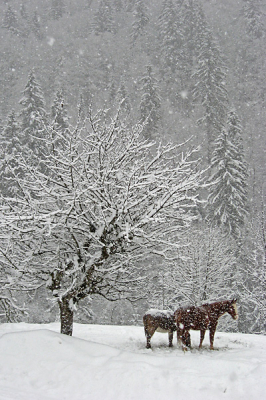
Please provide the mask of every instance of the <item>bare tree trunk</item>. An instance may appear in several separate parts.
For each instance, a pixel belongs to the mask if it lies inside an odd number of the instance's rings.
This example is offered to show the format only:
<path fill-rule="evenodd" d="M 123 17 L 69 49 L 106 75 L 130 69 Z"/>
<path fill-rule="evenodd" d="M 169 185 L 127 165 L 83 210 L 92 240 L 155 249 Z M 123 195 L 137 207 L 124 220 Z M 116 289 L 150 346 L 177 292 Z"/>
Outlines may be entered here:
<path fill-rule="evenodd" d="M 59 301 L 60 314 L 61 328 L 61 333 L 67 335 L 72 336 L 73 328 L 73 317 L 74 313 L 73 310 L 70 305 L 70 300 L 66 298 L 63 298 L 63 299 Z"/>

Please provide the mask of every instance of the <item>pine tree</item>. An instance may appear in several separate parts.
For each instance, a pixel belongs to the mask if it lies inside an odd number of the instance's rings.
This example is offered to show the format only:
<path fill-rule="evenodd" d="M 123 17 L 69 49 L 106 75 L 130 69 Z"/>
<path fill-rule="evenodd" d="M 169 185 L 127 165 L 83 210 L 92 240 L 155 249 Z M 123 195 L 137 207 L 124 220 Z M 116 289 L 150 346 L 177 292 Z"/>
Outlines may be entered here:
<path fill-rule="evenodd" d="M 93 22 L 92 27 L 93 32 L 97 35 L 99 35 L 106 32 L 113 33 L 116 31 L 115 24 L 113 17 L 113 12 L 112 7 L 109 0 L 101 0 L 99 6 L 98 11 L 95 13 Z"/>
<path fill-rule="evenodd" d="M 132 12 L 132 11 L 134 8 L 135 0 L 125 0 L 126 11 L 128 12 Z"/>
<path fill-rule="evenodd" d="M 91 5 L 93 0 L 86 0 L 86 8 L 90 9 Z"/>
<path fill-rule="evenodd" d="M 21 3 L 23 4 L 20 4 L 20 14 L 23 19 L 27 21 L 29 21 L 29 15 L 26 7 L 25 4 Z"/>
<path fill-rule="evenodd" d="M 15 111 L 13 109 L 12 112 L 8 115 L 7 122 L 5 126 L 2 131 L 1 138 L 1 160 L 0 171 L 1 193 L 5 195 L 10 195 L 15 193 L 17 189 L 17 186 L 13 179 L 13 173 L 19 174 L 19 164 L 17 160 L 18 154 L 22 151 L 21 146 L 21 139 L 20 128 Z"/>
<path fill-rule="evenodd" d="M 28 78 L 28 81 L 23 92 L 23 96 L 19 103 L 21 104 L 23 108 L 20 113 L 21 124 L 21 128 L 23 136 L 23 145 L 25 145 L 36 155 L 42 157 L 46 150 L 45 149 L 46 146 L 45 141 L 45 123 L 47 118 L 45 108 L 45 103 L 43 93 L 41 88 L 35 77 L 35 73 L 31 71 Z"/>
<path fill-rule="evenodd" d="M 69 118 L 67 112 L 67 110 L 62 90 L 58 90 L 55 97 L 53 104 L 51 108 L 51 115 L 53 126 L 55 126 L 57 130 L 59 130 L 62 132 L 67 129 L 69 128 Z"/>
<path fill-rule="evenodd" d="M 55 20 L 57 20 L 61 18 L 64 14 L 66 10 L 66 6 L 64 0 L 52 0 L 51 7 L 51 17 Z"/>
<path fill-rule="evenodd" d="M 220 132 L 225 122 L 227 111 L 228 96 L 226 88 L 226 67 L 222 59 L 220 51 L 218 47 L 215 43 L 209 30 L 207 29 L 200 49 L 200 53 L 198 59 L 198 65 L 194 74 L 193 77 L 195 84 L 192 92 L 194 100 L 203 107 L 203 116 L 200 118 L 199 123 L 204 124 L 206 129 L 208 150 L 207 160 L 210 165 L 213 142 L 218 133 Z"/>
<path fill-rule="evenodd" d="M 198 59 L 200 53 L 200 49 L 207 31 L 207 24 L 205 15 L 201 5 L 199 4 L 197 0 L 188 0 L 184 3 L 183 20 L 185 43 L 185 55 L 186 67 L 189 71 L 190 75 L 194 64 L 194 59 Z"/>
<path fill-rule="evenodd" d="M 43 39 L 43 34 L 41 29 L 40 18 L 36 11 L 35 10 L 32 20 L 32 30 L 33 32 L 39 40 Z"/>
<path fill-rule="evenodd" d="M 3 128 L 1 140 L 1 144 L 5 150 L 8 154 L 11 154 L 14 149 L 19 150 L 20 148 L 20 129 L 19 124 L 17 120 L 17 116 L 14 110 L 12 110 L 10 114 L 8 116 L 6 125 Z"/>
<path fill-rule="evenodd" d="M 186 42 L 184 35 L 184 22 L 182 5 L 180 1 L 174 3 L 172 0 L 164 0 L 160 14 L 158 18 L 158 34 L 157 38 L 158 44 L 158 51 L 162 77 L 167 86 L 168 99 L 170 99 L 173 104 L 180 100 L 180 94 L 181 96 L 181 102 L 183 106 L 184 95 L 187 90 L 186 76 L 191 64 L 188 69 L 185 60 L 186 50 L 185 48 Z"/>
<path fill-rule="evenodd" d="M 131 105 L 130 100 L 124 81 L 122 80 L 116 96 L 116 101 L 118 105 L 119 108 L 120 106 L 120 113 L 121 111 L 123 115 L 127 116 L 130 114 L 131 110 Z"/>
<path fill-rule="evenodd" d="M 184 40 L 182 32 L 180 28 L 182 19 L 181 14 L 174 5 L 172 0 L 164 0 L 161 13 L 158 18 L 158 38 L 160 45 L 161 58 L 163 65 L 165 69 L 169 68 L 171 74 L 181 70 L 182 68 L 183 48 L 183 42 Z"/>
<path fill-rule="evenodd" d="M 9 5 L 4 15 L 3 23 L 3 27 L 9 30 L 13 33 L 17 35 L 19 34 L 19 25 L 17 15 L 10 5 Z"/>
<path fill-rule="evenodd" d="M 133 15 L 134 19 L 132 26 L 131 37 L 133 45 L 134 44 L 138 38 L 140 36 L 144 34 L 145 34 L 145 28 L 149 22 L 148 9 L 144 3 L 143 0 L 136 0 L 134 7 Z"/>
<path fill-rule="evenodd" d="M 140 103 L 140 123 L 144 123 L 143 132 L 145 136 L 150 138 L 157 133 L 159 126 L 159 122 L 161 118 L 161 99 L 158 93 L 159 91 L 158 82 L 154 75 L 151 65 L 146 67 L 147 70 L 146 75 L 140 80 L 142 95 Z"/>
<path fill-rule="evenodd" d="M 122 0 L 114 0 L 114 7 L 117 12 L 121 12 L 124 8 L 124 5 Z"/>
<path fill-rule="evenodd" d="M 58 145 L 63 142 L 63 138 L 66 134 L 68 132 L 66 132 L 69 128 L 69 119 L 65 102 L 62 90 L 58 90 L 51 108 L 51 122 L 53 130 L 54 136 L 54 141 L 58 142 L 57 145 Z"/>
<path fill-rule="evenodd" d="M 234 111 L 228 112 L 228 118 L 226 126 L 221 132 L 215 142 L 215 146 L 211 165 L 214 170 L 213 174 L 210 178 L 209 183 L 211 184 L 208 198 L 207 213 L 207 219 L 214 225 L 221 226 L 229 234 L 236 238 L 240 237 L 242 228 L 244 224 L 247 213 L 247 167 L 244 158 L 244 154 L 241 135 L 242 131 L 238 117 Z"/>
<path fill-rule="evenodd" d="M 249 37 L 253 38 L 251 39 L 256 39 L 262 37 L 263 33 L 263 25 L 261 20 L 262 16 L 262 13 L 259 8 L 257 0 L 243 0 L 244 2 L 243 9 L 243 13 L 246 24 L 246 31 Z"/>

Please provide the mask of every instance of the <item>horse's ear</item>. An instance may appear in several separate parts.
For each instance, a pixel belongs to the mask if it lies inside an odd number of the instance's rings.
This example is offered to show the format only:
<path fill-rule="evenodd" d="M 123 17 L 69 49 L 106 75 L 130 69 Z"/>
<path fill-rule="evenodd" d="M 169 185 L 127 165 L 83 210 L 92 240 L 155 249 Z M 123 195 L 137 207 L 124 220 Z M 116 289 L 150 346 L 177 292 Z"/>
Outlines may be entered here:
<path fill-rule="evenodd" d="M 237 302 L 237 298 L 235 298 L 230 302 L 232 303 L 236 303 Z"/>

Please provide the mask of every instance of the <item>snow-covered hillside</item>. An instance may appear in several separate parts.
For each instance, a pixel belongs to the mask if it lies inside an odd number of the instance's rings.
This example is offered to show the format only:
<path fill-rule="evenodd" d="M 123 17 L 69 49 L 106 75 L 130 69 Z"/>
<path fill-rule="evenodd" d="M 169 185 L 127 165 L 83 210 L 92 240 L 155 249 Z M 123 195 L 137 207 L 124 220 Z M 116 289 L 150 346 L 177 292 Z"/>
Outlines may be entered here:
<path fill-rule="evenodd" d="M 176 339 L 172 350 L 167 347 L 167 334 L 156 333 L 152 339 L 152 350 L 146 350 L 143 328 L 134 326 L 79 325 L 75 324 L 73 338 L 59 334 L 59 324 L 39 325 L 22 324 L 0 324 L 0 400 L 138 400 L 202 400 L 230 399 L 235 400 L 260 400 L 266 397 L 266 336 L 225 333 L 216 333 L 213 352 L 209 350 L 207 333 L 202 350 L 198 350 L 199 332 L 192 332 L 192 350 L 184 353 L 176 344 Z"/>

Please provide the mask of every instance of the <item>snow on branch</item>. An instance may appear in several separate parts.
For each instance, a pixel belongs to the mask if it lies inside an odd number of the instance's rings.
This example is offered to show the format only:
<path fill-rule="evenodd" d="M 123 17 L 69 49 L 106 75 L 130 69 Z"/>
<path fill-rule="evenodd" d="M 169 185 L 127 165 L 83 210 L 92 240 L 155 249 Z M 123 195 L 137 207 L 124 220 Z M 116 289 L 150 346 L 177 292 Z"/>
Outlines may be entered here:
<path fill-rule="evenodd" d="M 53 128 L 48 126 L 46 130 L 48 151 L 44 159 L 39 162 L 33 159 L 28 159 L 22 154 L 19 160 L 20 168 L 19 173 L 10 167 L 10 173 L 17 186 L 16 197 L 1 198 L 1 226 L 3 230 L 12 232 L 12 242 L 23 267 L 27 263 L 35 276 L 49 277 L 48 286 L 58 298 L 70 297 L 78 301 L 89 294 L 99 293 L 105 296 L 126 290 L 125 281 L 133 280 L 141 275 L 137 260 L 142 258 L 144 254 L 160 254 L 164 257 L 170 259 L 177 244 L 180 231 L 189 225 L 197 216 L 198 193 L 203 183 L 203 175 L 194 149 L 186 151 L 180 146 L 155 144 L 142 139 L 141 134 L 142 126 L 127 127 L 120 121 L 118 115 L 108 124 L 103 119 L 100 111 L 97 115 L 90 115 L 83 125 L 57 134 Z"/>

